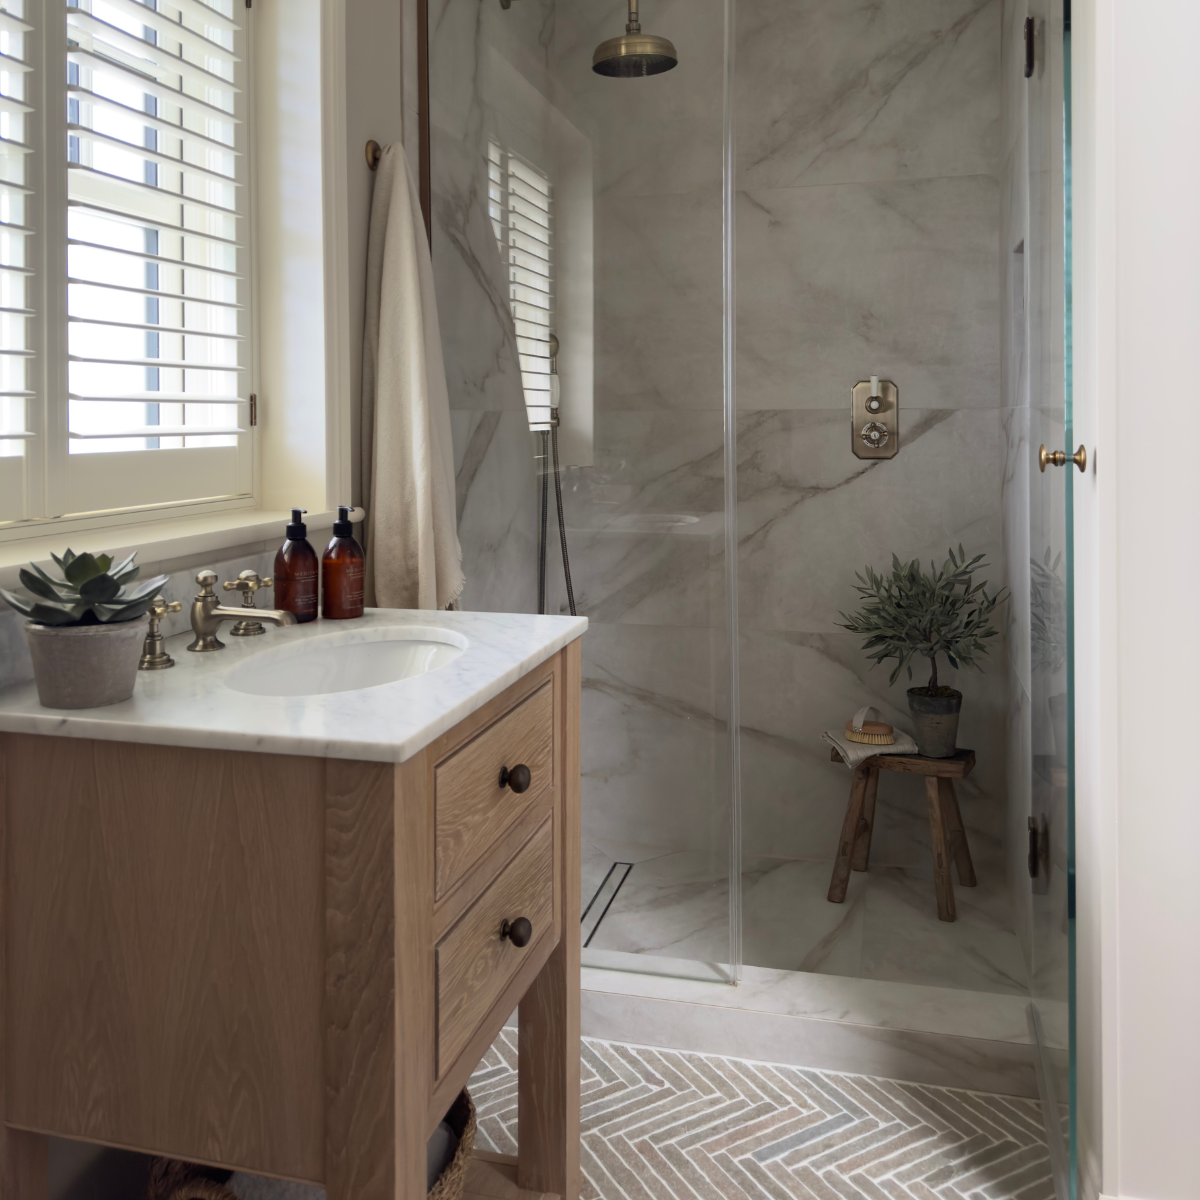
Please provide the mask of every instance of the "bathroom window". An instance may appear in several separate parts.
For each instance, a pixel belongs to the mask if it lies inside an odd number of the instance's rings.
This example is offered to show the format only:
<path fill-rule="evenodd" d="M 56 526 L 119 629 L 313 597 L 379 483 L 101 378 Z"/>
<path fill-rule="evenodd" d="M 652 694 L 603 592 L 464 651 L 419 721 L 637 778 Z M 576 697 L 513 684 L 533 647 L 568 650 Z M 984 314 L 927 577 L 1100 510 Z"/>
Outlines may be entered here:
<path fill-rule="evenodd" d="M 4 156 L 0 196 L 1 301 L 0 306 L 0 522 L 176 504 L 248 494 L 252 485 L 250 440 L 248 82 L 243 0 L 6 0 L 0 12 L 0 143 Z"/>
<path fill-rule="evenodd" d="M 524 397 L 531 430 L 549 429 L 552 400 L 550 366 L 550 337 L 555 327 L 554 203 L 552 186 L 546 174 L 494 142 L 488 144 L 488 182 L 489 214 L 508 278 L 509 298 L 516 331 Z"/>

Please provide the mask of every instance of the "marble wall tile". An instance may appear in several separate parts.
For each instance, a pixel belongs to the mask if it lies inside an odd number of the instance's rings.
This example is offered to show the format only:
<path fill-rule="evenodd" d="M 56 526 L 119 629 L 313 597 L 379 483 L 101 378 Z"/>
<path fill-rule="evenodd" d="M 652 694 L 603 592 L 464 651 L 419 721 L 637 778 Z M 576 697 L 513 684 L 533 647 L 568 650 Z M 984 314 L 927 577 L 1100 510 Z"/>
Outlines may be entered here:
<path fill-rule="evenodd" d="M 612 410 L 686 409 L 722 411 L 722 223 L 720 191 L 715 188 L 686 194 L 611 198 L 596 203 L 596 412 Z"/>
<path fill-rule="evenodd" d="M 740 192 L 737 205 L 738 305 L 738 409 L 848 408 L 851 386 L 875 373 L 899 386 L 901 409 L 996 407 L 999 403 L 1000 320 L 997 269 L 998 188 L 995 177 L 975 176 Z"/>
<path fill-rule="evenodd" d="M 457 409 L 450 414 L 455 447 L 459 532 L 466 582 L 460 603 L 465 610 L 535 612 L 537 600 L 537 493 L 533 467 L 535 446 L 524 411 L 474 411 Z"/>
<path fill-rule="evenodd" d="M 793 187 L 806 184 L 996 173 L 1000 128 L 999 93 L 1001 0 L 908 0 L 901 4 L 795 2 L 791 0 L 755 0 L 737 5 L 738 148 L 741 184 L 755 188 Z"/>
<path fill-rule="evenodd" d="M 466 582 L 462 602 L 465 608 L 495 611 L 532 611 L 536 607 L 538 514 L 535 445 L 528 429 L 507 281 L 487 212 L 485 141 L 491 126 L 479 90 L 485 86 L 470 73 L 439 71 L 437 95 L 465 73 L 474 84 L 472 119 L 463 118 L 459 130 L 435 124 L 431 149 L 433 177 L 433 262 L 444 358 L 452 415 L 460 541 Z M 443 28 L 434 40 L 446 53 L 453 43 L 452 30 Z M 446 21 L 463 20 L 462 7 L 449 0 Z M 478 21 L 495 21 L 493 10 L 475 7 Z M 489 104 L 502 103 L 503 97 L 490 96 Z M 483 42 L 471 42 L 482 53 Z"/>
<path fill-rule="evenodd" d="M 750 412 L 739 420 L 738 449 L 740 620 L 743 628 L 832 632 L 840 613 L 856 603 L 854 574 L 868 564 L 887 569 L 894 552 L 901 558 L 944 561 L 948 547 L 962 543 L 969 554 L 984 553 L 990 565 L 984 576 L 997 591 L 1007 578 L 999 497 L 1005 450 L 997 411 L 901 408 L 900 452 L 890 460 L 863 460 L 852 456 L 849 410 Z"/>
<path fill-rule="evenodd" d="M 693 412 L 684 423 L 673 412 L 651 411 L 598 413 L 594 466 L 564 472 L 564 502 L 575 595 L 579 611 L 596 621 L 714 627 L 726 618 L 723 423 L 721 412 Z M 561 584 L 556 524 L 552 513 L 550 524 L 551 562 L 549 594 L 551 611 L 563 611 L 567 596 Z"/>
<path fill-rule="evenodd" d="M 666 851 L 692 849 L 724 854 L 728 836 L 727 683 L 723 633 L 702 629 L 592 623 L 584 640 L 582 711 L 582 825 L 584 836 L 593 841 L 631 839 Z"/>
<path fill-rule="evenodd" d="M 470 145 L 476 143 L 488 113 L 514 113 L 513 96 L 497 90 L 496 59 L 510 62 L 532 86 L 544 92 L 550 87 L 549 46 L 554 32 L 555 0 L 531 0 L 505 10 L 498 5 L 481 6 L 473 0 L 433 0 L 429 7 L 430 111 L 432 125 L 454 141 Z M 445 151 L 436 132 L 431 143 L 431 161 L 436 169 L 436 158 Z"/>

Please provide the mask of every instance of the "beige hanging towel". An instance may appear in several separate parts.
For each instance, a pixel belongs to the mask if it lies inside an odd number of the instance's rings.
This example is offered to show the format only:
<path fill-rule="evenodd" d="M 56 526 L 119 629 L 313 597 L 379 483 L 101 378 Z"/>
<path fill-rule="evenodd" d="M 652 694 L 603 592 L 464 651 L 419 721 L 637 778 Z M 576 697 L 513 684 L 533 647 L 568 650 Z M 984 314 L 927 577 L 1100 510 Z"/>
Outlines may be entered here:
<path fill-rule="evenodd" d="M 383 608 L 443 609 L 457 600 L 463 588 L 462 555 L 456 527 L 456 499 L 448 397 L 436 308 L 431 260 L 418 194 L 401 144 L 390 145 L 382 151 L 375 180 L 369 235 L 362 394 L 362 472 L 367 511 L 366 603 Z"/>

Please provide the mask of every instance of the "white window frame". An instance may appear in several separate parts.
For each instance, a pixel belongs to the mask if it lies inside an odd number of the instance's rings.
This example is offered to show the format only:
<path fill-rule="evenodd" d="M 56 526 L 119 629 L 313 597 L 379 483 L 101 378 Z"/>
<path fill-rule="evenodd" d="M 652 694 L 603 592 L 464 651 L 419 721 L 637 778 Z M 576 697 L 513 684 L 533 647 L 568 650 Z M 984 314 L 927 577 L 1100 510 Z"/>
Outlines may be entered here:
<path fill-rule="evenodd" d="M 323 528 L 338 503 L 348 503 L 352 484 L 352 396 L 354 350 L 349 307 L 353 269 L 347 259 L 345 0 L 254 0 L 247 31 L 252 71 L 248 109 L 251 206 L 248 235 L 253 250 L 247 272 L 251 307 L 249 335 L 249 390 L 258 397 L 258 424 L 247 436 L 253 448 L 250 484 L 245 494 L 67 516 L 39 516 L 0 525 L 0 575 L 17 562 L 61 549 L 67 535 L 108 532 L 106 543 L 166 555 L 246 542 L 272 534 L 288 508 L 307 507 L 314 528 Z M 43 83 L 38 120 L 65 123 L 65 88 L 50 89 Z M 65 362 L 65 320 L 58 354 L 46 352 L 46 361 Z M 65 243 L 54 277 L 65 281 Z M 65 11 L 61 26 L 55 25 L 65 55 Z M 62 0 L 39 0 L 51 13 Z M 294 201 L 298 191 L 306 199 L 299 214 Z M 296 75 L 301 62 L 309 73 Z"/>

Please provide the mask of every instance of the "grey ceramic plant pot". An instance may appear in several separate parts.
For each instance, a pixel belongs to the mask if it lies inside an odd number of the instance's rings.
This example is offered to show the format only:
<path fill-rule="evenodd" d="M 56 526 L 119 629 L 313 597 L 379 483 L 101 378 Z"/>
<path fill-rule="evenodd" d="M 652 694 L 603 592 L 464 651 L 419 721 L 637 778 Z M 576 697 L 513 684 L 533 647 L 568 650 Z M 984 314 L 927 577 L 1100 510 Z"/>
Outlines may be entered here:
<path fill-rule="evenodd" d="M 946 689 L 951 695 L 924 695 L 925 689 L 908 689 L 907 695 L 914 728 L 914 735 L 920 754 L 933 758 L 947 758 L 954 756 L 962 699 L 962 693 Z"/>
<path fill-rule="evenodd" d="M 100 707 L 118 703 L 132 696 L 136 679 L 140 647 L 146 632 L 145 621 L 133 621 L 81 626 L 49 626 L 28 622 L 25 627 L 40 703 L 47 708 L 74 709 Z"/>

